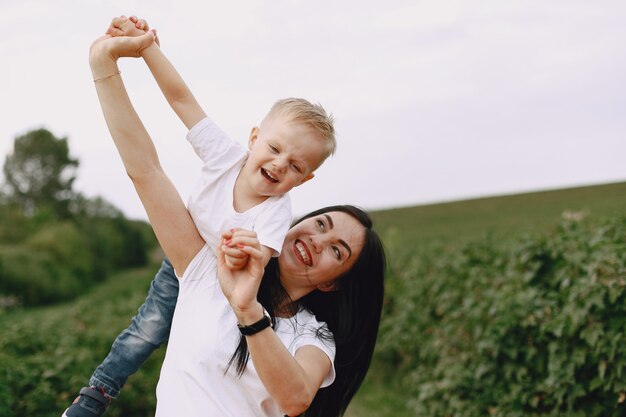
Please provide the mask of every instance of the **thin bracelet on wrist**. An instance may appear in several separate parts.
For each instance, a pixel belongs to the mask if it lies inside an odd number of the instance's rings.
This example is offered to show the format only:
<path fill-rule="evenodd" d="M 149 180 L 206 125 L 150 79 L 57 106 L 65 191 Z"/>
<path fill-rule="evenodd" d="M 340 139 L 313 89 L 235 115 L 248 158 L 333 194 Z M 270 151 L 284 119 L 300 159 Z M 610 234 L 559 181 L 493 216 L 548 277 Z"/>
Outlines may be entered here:
<path fill-rule="evenodd" d="M 96 82 L 104 80 L 108 78 L 110 78 L 121 74 L 121 71 L 118 70 L 116 73 L 105 76 L 98 78 L 92 80 L 95 82 Z"/>

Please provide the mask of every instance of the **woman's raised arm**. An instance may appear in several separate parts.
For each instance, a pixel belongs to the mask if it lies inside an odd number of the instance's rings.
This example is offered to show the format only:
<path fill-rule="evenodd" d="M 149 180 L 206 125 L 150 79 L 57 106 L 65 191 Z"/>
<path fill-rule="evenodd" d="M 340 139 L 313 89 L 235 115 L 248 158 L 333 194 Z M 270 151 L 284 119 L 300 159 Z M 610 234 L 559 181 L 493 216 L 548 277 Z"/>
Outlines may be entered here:
<path fill-rule="evenodd" d="M 103 36 L 93 43 L 90 50 L 90 63 L 98 96 L 108 128 L 124 164 L 125 168 L 135 187 L 149 218 L 151 225 L 162 248 L 180 276 L 204 244 L 179 194 L 169 179 L 162 170 L 154 144 L 134 109 L 124 86 L 117 64 L 118 57 L 138 57 L 140 52 L 154 41 L 154 34 L 149 32 L 139 37 L 117 37 Z"/>

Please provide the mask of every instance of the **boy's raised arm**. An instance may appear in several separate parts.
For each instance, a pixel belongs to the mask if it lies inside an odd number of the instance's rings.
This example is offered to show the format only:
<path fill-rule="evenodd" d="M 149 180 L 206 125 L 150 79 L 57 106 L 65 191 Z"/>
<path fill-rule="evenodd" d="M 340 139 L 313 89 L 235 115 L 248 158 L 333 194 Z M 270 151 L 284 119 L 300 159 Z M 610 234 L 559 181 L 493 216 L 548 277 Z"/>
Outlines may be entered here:
<path fill-rule="evenodd" d="M 141 51 L 141 55 L 144 59 L 164 95 L 171 107 L 188 129 L 190 129 L 201 120 L 207 116 L 180 75 L 164 54 L 156 42 L 149 47 Z M 113 20 L 111 26 L 120 30 L 122 35 L 129 36 L 138 36 L 143 35 L 148 28 L 147 23 L 143 20 L 132 16 L 129 18 L 121 17 Z"/>

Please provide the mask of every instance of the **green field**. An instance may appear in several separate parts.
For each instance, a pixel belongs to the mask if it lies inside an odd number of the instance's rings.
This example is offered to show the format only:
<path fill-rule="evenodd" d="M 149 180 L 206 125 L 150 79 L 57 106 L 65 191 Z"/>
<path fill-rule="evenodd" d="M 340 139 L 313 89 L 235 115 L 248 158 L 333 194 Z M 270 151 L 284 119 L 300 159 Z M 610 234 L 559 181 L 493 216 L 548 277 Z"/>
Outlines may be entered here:
<path fill-rule="evenodd" d="M 380 211 L 373 213 L 377 228 L 383 236 L 393 238 L 398 235 L 401 242 L 420 247 L 437 243 L 454 244 L 489 235 L 499 238 L 504 238 L 526 232 L 541 231 L 553 226 L 559 222 L 564 213 L 577 213 L 594 218 L 617 215 L 626 213 L 626 182 L 610 184 L 485 198 Z"/>
<path fill-rule="evenodd" d="M 466 399 L 446 391 L 445 383 L 465 389 L 468 396 L 477 395 L 476 403 L 495 404 L 485 409 L 492 415 L 507 415 L 486 392 L 476 393 L 448 372 L 465 373 L 432 352 L 442 351 L 459 364 L 475 359 L 464 354 L 464 348 L 484 359 L 487 352 L 499 361 L 499 366 L 518 375 L 521 371 L 493 352 L 496 346 L 474 348 L 474 335 L 461 331 L 465 316 L 475 315 L 483 326 L 475 328 L 486 341 L 495 340 L 490 328 L 506 329 L 479 301 L 489 299 L 500 318 L 507 315 L 506 305 L 496 305 L 499 295 L 492 291 L 506 289 L 511 281 L 497 280 L 501 276 L 514 275 L 507 268 L 513 258 L 522 274 L 532 273 L 528 281 L 537 286 L 538 277 L 553 280 L 566 273 L 576 277 L 591 273 L 610 290 L 612 304 L 624 300 L 624 235 L 620 220 L 608 226 L 603 222 L 626 215 L 626 183 L 613 184 L 480 199 L 375 212 L 374 219 L 388 250 L 389 266 L 385 320 L 380 337 L 378 351 L 366 382 L 347 412 L 350 417 L 433 415 L 481 415 L 481 411 L 465 414 L 444 411 L 419 414 L 422 399 L 435 410 L 464 406 Z M 116 274 L 73 302 L 41 308 L 0 311 L 0 416 L 58 417 L 106 354 L 116 334 L 126 326 L 145 296 L 150 281 L 159 264 L 154 263 L 148 267 Z M 106 415 L 112 416 L 152 416 L 154 411 L 154 391 L 163 354 L 162 348 L 127 385 L 121 397 Z M 574 388 L 565 387 L 559 392 L 547 380 L 546 385 L 529 394 L 522 391 L 518 396 L 537 406 L 527 415 L 586 415 L 556 412 L 550 396 L 556 392 L 567 400 Z M 514 289 L 515 297 L 526 297 L 514 311 L 510 323 L 559 306 L 555 298 L 543 305 L 539 294 L 521 286 Z M 553 344 L 558 342 L 555 331 L 540 329 L 540 333 L 523 334 L 523 349 L 531 350 L 539 346 L 526 341 L 544 339 Z M 584 386 L 604 401 L 614 401 L 612 396 L 599 397 L 601 390 L 614 394 L 618 400 L 626 385 L 612 380 L 606 389 Z M 602 381 L 614 377 L 610 366 L 622 373 L 623 363 L 603 356 Z M 587 317 L 595 317 L 593 325 L 606 321 L 598 303 L 589 308 L 581 326 L 589 326 Z M 473 374 L 494 385 L 507 375 L 496 374 L 485 364 L 485 370 Z M 603 335 L 593 337 L 594 347 L 586 358 L 587 363 L 596 355 L 610 355 L 602 351 Z M 624 320 L 607 323 L 621 338 L 613 337 L 618 344 L 626 337 Z M 622 415 L 623 407 L 613 409 L 605 407 L 588 415 Z M 587 327 L 567 340 L 574 348 L 578 340 L 591 337 Z M 442 373 L 436 383 L 424 379 L 430 368 Z M 528 324 L 514 329 L 514 333 L 536 331 Z M 570 252 L 576 254 L 579 267 L 571 268 Z M 565 290 L 561 283 L 558 292 L 574 297 L 573 290 Z M 446 285 L 459 285 L 454 288 L 436 286 L 447 277 Z M 522 264 L 526 252 L 530 253 L 532 263 Z M 588 286 L 582 294 L 594 294 L 595 287 Z M 492 281 L 480 282 L 481 275 L 489 276 Z M 557 378 L 548 363 L 550 378 Z M 501 391 L 503 399 L 512 394 L 508 391 Z M 430 297 L 437 300 L 435 306 L 428 304 Z M 463 282 L 454 279 L 457 275 L 468 279 Z M 562 329 L 560 338 L 571 337 Z M 529 377 L 522 375 L 519 380 L 526 383 Z M 539 360 L 537 370 L 545 365 Z M 577 351 L 563 353 L 575 356 Z M 466 310 L 453 310 L 460 305 Z"/>

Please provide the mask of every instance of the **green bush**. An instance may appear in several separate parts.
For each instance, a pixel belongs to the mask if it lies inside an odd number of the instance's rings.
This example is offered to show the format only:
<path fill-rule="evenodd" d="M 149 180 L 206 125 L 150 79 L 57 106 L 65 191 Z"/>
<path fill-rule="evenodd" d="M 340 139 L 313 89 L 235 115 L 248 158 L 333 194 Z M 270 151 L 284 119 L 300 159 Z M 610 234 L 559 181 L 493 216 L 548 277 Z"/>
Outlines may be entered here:
<path fill-rule="evenodd" d="M 619 218 L 608 221 L 592 223 L 567 219 L 551 234 L 513 239 L 506 242 L 484 238 L 466 245 L 458 252 L 439 248 L 421 256 L 407 257 L 393 266 L 390 291 L 386 306 L 377 360 L 398 373 L 389 376 L 407 393 L 412 414 L 423 416 L 593 416 L 624 415 L 626 411 L 626 247 L 626 218 Z"/>
<path fill-rule="evenodd" d="M 42 227 L 55 221 L 48 211 L 42 210 L 35 215 L 30 217 L 25 215 L 21 208 L 17 207 L 16 205 L 0 203 L 0 242 L 15 244 L 21 243 L 35 233 Z"/>
<path fill-rule="evenodd" d="M 39 211 L 37 216 L 28 217 L 18 211 L 14 207 L 0 205 L 0 213 L 7 216 L 0 218 L 0 301 L 16 298 L 26 305 L 36 305 L 67 300 L 83 292 L 94 283 L 103 279 L 113 272 L 122 269 L 146 264 L 148 246 L 150 242 L 149 225 L 143 222 L 131 222 L 118 213 L 113 212 L 111 217 L 89 217 L 85 212 L 70 220 L 58 221 L 46 215 L 45 211 Z"/>
<path fill-rule="evenodd" d="M 142 222 L 131 222 L 121 216 L 114 218 L 103 218 L 91 219 L 82 226 L 89 240 L 89 246 L 94 255 L 94 265 L 96 272 L 96 279 L 103 279 L 111 272 L 125 268 L 145 265 L 147 261 L 147 242 L 145 238 L 143 229 L 150 229 L 150 226 Z"/>
<path fill-rule="evenodd" d="M 0 247 L 0 293 L 16 295 L 22 303 L 28 305 L 45 304 L 70 298 L 81 292 L 79 280 L 69 269 L 57 263 L 51 254 L 21 245 L 9 247 L 5 246 Z"/>
<path fill-rule="evenodd" d="M 50 223 L 26 240 L 25 245 L 30 248 L 39 253 L 48 253 L 54 260 L 56 264 L 61 265 L 67 270 L 77 279 L 88 281 L 92 279 L 93 273 L 93 255 L 88 248 L 86 235 L 82 233 L 75 224 L 69 221 Z"/>
<path fill-rule="evenodd" d="M 157 266 L 153 265 L 148 268 L 127 271 L 112 276 L 103 284 L 95 287 L 72 303 L 51 306 L 0 312 L 0 406 L 0 416 L 58 417 L 77 395 L 79 389 L 87 384 L 90 376 L 97 366 L 105 357 L 116 335 L 126 327 L 144 299 Z M 138 374 L 130 378 L 120 398 L 106 415 L 112 417 L 130 416 L 139 417 L 154 416 L 155 404 L 155 389 L 165 349 L 160 349 L 151 357 Z"/>

